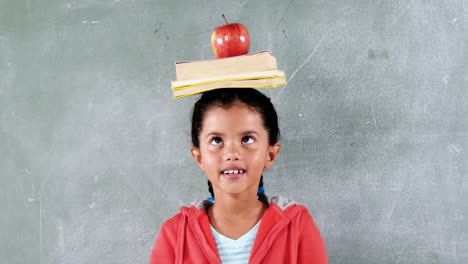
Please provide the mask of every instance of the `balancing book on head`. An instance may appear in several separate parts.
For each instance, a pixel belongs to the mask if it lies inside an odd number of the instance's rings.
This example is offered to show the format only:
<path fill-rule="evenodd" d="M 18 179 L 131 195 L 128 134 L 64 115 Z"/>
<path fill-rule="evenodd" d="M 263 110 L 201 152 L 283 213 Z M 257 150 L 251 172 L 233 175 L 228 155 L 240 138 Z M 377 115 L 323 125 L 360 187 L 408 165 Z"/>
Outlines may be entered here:
<path fill-rule="evenodd" d="M 277 69 L 276 58 L 268 51 L 253 53 L 244 55 L 219 59 L 198 61 L 178 62 L 175 64 L 176 68 L 176 80 L 171 82 L 171 87 L 173 91 L 173 97 L 175 99 L 219 88 L 229 88 L 233 87 L 244 88 L 273 88 L 281 85 L 286 84 L 285 73 Z"/>

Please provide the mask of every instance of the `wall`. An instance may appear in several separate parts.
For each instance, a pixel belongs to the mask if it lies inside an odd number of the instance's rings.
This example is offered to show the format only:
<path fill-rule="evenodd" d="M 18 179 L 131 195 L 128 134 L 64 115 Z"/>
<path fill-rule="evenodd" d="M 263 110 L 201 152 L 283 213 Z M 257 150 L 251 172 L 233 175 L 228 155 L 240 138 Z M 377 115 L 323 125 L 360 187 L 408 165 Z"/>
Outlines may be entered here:
<path fill-rule="evenodd" d="M 190 157 L 189 114 L 196 97 L 177 100 L 171 100 L 170 81 L 175 78 L 174 61 L 212 59 L 210 40 L 212 30 L 223 23 L 222 13 L 231 21 L 244 23 L 251 33 L 251 51 L 270 49 L 287 75 L 288 86 L 263 91 L 272 98 L 279 112 L 283 149 L 276 164 L 265 176 L 266 193 L 290 196 L 308 207 L 323 235 L 331 263 L 468 263 L 468 151 L 468 2 L 460 0 L 446 1 L 210 1 L 76 0 L 16 1 L 0 0 L 0 258 L 7 263 L 146 263 L 161 223 L 179 210 L 179 206 L 208 195 L 205 177 Z"/>

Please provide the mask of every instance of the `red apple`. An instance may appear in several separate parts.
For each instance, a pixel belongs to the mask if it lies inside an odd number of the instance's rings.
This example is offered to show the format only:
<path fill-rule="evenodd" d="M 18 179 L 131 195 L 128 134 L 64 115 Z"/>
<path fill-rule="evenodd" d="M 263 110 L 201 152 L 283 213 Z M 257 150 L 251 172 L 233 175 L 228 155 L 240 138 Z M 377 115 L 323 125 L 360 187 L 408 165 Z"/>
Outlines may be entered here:
<path fill-rule="evenodd" d="M 211 43 L 214 54 L 219 58 L 222 58 L 247 54 L 249 51 L 250 43 L 250 39 L 248 31 L 245 26 L 239 23 L 228 23 L 224 15 L 222 16 L 225 20 L 226 24 L 218 27 L 213 31 L 211 38 Z"/>

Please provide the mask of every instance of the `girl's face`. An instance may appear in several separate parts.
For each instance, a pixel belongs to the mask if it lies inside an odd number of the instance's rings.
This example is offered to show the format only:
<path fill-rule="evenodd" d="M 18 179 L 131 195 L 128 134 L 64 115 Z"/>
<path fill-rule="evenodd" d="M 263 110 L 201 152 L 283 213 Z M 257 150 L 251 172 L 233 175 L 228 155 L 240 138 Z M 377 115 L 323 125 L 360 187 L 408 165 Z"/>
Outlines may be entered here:
<path fill-rule="evenodd" d="M 264 127 L 263 122 L 259 113 L 251 109 L 243 103 L 237 102 L 228 108 L 214 107 L 209 110 L 205 113 L 202 129 L 199 136 L 200 142 L 199 148 L 192 147 L 191 151 L 195 160 L 202 170 L 205 172 L 212 184 L 216 197 L 227 195 L 235 196 L 249 194 L 256 197 L 260 178 L 263 170 L 271 167 L 280 149 L 280 145 L 269 146 L 268 133 Z"/>

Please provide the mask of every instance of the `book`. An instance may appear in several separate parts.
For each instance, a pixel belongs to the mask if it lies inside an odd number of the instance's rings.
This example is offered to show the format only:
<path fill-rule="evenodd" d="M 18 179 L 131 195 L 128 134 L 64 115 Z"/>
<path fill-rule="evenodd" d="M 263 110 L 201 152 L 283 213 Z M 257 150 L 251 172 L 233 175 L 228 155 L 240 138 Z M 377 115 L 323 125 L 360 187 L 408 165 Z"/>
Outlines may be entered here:
<path fill-rule="evenodd" d="M 179 89 L 183 87 L 188 86 L 207 84 L 217 82 L 221 81 L 219 80 L 226 81 L 251 80 L 253 79 L 274 78 L 284 78 L 285 76 L 284 72 L 277 70 L 266 70 L 268 71 L 250 72 L 241 73 L 226 75 L 222 75 L 218 76 L 199 79 L 187 80 L 177 80 L 171 82 L 173 90 Z"/>
<path fill-rule="evenodd" d="M 284 72 L 277 69 L 276 58 L 268 51 L 264 51 L 255 53 L 238 56 L 212 60 L 176 62 L 176 81 L 170 81 L 174 99 L 180 98 L 216 89 L 225 88 L 274 88 L 286 84 L 286 77 Z"/>
<path fill-rule="evenodd" d="M 281 85 L 287 84 L 284 78 L 270 78 L 268 79 L 257 79 L 249 80 L 227 81 L 223 81 L 212 83 L 200 85 L 190 86 L 183 89 L 173 90 L 173 98 L 176 99 L 216 89 L 225 88 L 275 88 Z"/>
<path fill-rule="evenodd" d="M 277 69 L 276 58 L 268 51 L 261 51 L 259 52 L 244 55 L 211 60 L 193 61 L 188 61 L 176 62 L 175 66 L 176 70 L 176 80 L 183 80 L 200 79 L 220 76 L 240 73 L 243 72 L 253 72 Z"/>

